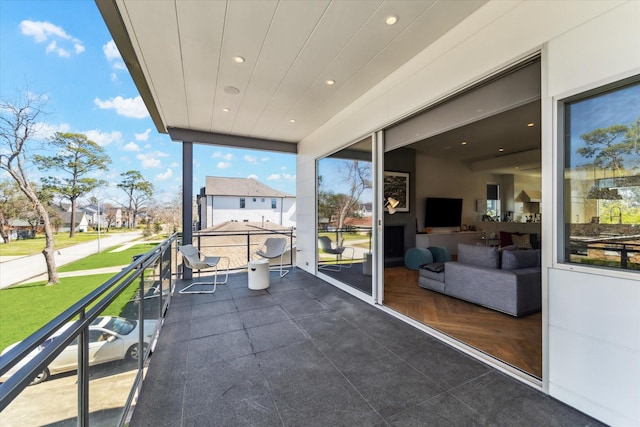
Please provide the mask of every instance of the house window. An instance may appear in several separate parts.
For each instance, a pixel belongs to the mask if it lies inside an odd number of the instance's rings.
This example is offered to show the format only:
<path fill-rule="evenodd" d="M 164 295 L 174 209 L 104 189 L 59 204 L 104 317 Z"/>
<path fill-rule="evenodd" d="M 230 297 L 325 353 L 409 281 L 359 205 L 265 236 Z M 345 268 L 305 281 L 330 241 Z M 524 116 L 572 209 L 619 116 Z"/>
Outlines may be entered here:
<path fill-rule="evenodd" d="M 255 203 L 257 199 L 255 198 L 253 198 L 252 201 L 253 202 Z"/>
<path fill-rule="evenodd" d="M 265 202 L 265 198 L 262 198 L 261 201 L 261 203 L 264 203 Z"/>
<path fill-rule="evenodd" d="M 243 209 L 244 209 L 246 204 L 245 199 L 246 198 L 240 198 L 240 208 Z"/>
<path fill-rule="evenodd" d="M 272 200 L 271 198 L 271 207 L 272 209 L 276 209 L 277 207 L 277 201 L 274 197 Z"/>
<path fill-rule="evenodd" d="M 637 172 L 640 165 L 640 83 L 637 75 L 634 80 L 603 88 L 565 100 L 560 105 L 561 118 L 564 129 L 564 197 L 563 206 L 564 222 L 563 261 L 597 267 L 640 271 L 640 239 L 637 234 L 640 221 L 640 176 Z"/>

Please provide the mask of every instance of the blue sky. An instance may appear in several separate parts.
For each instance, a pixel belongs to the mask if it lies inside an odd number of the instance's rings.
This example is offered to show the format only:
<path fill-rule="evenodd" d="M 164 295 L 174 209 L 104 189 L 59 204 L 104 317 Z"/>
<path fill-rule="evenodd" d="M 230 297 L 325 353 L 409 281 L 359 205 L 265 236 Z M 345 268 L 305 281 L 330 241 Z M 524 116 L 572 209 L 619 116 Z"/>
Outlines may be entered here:
<path fill-rule="evenodd" d="M 576 150 L 586 145 L 580 136 L 596 129 L 608 127 L 614 125 L 631 125 L 640 118 L 640 85 L 636 84 L 624 88 L 576 102 L 570 105 L 571 113 L 571 123 L 570 127 L 571 141 L 571 163 L 573 167 L 591 163 L 594 159 L 588 159 L 576 154 Z M 624 163 L 628 167 L 632 167 L 633 163 Z M 622 141 L 622 136 L 618 142 Z"/>
<path fill-rule="evenodd" d="M 43 139 L 57 131 L 82 133 L 102 146 L 113 160 L 109 172 L 101 177 L 109 181 L 110 185 L 95 192 L 99 198 L 123 200 L 124 193 L 116 188 L 121 172 L 138 169 L 148 181 L 153 182 L 158 201 L 172 199 L 180 191 L 182 171 L 181 166 L 181 145 L 170 140 L 169 136 L 157 132 L 104 23 L 93 1 L 0 0 L 0 96 L 4 100 L 13 100 L 29 92 L 41 94 L 47 97 L 46 113 L 41 124 Z M 194 148 L 194 195 L 204 183 L 206 176 L 253 177 L 274 188 L 295 195 L 295 155 L 197 145 Z"/>

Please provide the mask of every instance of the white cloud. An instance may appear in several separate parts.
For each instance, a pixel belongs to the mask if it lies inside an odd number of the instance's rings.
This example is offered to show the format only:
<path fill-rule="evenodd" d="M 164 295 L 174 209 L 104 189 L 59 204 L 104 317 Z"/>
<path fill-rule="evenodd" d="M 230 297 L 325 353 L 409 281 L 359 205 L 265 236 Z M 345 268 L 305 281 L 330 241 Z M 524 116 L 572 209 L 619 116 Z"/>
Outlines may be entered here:
<path fill-rule="evenodd" d="M 152 151 L 154 152 L 141 153 L 136 156 L 137 159 L 141 161 L 142 168 L 157 168 L 161 167 L 162 162 L 161 162 L 160 158 L 164 157 L 168 157 L 169 155 L 165 153 L 157 151 Z"/>
<path fill-rule="evenodd" d="M 146 141 L 150 138 L 149 137 L 151 130 L 152 129 L 148 128 L 142 133 L 135 133 L 135 139 L 138 141 Z"/>
<path fill-rule="evenodd" d="M 65 133 L 70 132 L 70 125 L 65 123 L 59 124 L 53 124 L 42 122 L 36 124 L 35 129 L 34 139 L 39 140 L 44 140 L 49 138 L 53 136 L 56 132 L 60 132 Z"/>
<path fill-rule="evenodd" d="M 23 20 L 20 24 L 20 29 L 23 35 L 30 37 L 37 43 L 41 43 L 48 42 L 46 49 L 46 53 L 56 52 L 59 57 L 69 58 L 73 53 L 78 54 L 86 51 L 82 41 L 70 35 L 62 28 L 47 21 L 39 21 Z"/>
<path fill-rule="evenodd" d="M 231 167 L 231 164 L 228 162 L 220 162 L 217 164 L 217 168 L 222 169 L 226 169 Z"/>
<path fill-rule="evenodd" d="M 133 98 L 125 98 L 119 96 L 103 101 L 98 98 L 94 98 L 94 104 L 101 109 L 112 109 L 116 110 L 117 114 L 122 116 L 134 118 L 145 118 L 149 116 L 149 114 L 140 96 Z"/>
<path fill-rule="evenodd" d="M 173 168 L 176 168 L 180 166 L 181 165 L 177 162 L 172 162 L 169 166 Z"/>
<path fill-rule="evenodd" d="M 296 179 L 296 175 L 294 174 L 287 174 L 285 173 L 282 175 L 283 179 L 290 181 L 295 181 Z"/>
<path fill-rule="evenodd" d="M 267 180 L 272 181 L 280 180 L 281 178 L 280 174 L 272 174 L 267 177 Z"/>
<path fill-rule="evenodd" d="M 258 175 L 254 174 L 250 174 L 247 178 L 251 178 L 257 180 L 259 180 Z"/>
<path fill-rule="evenodd" d="M 258 162 L 255 156 L 245 155 L 244 158 L 245 161 L 251 164 L 257 164 Z"/>
<path fill-rule="evenodd" d="M 229 161 L 233 159 L 233 155 L 231 153 L 225 154 L 224 154 L 221 152 L 215 152 L 212 154 L 212 158 L 221 158 L 225 160 Z"/>
<path fill-rule="evenodd" d="M 173 174 L 172 170 L 168 168 L 164 173 L 157 174 L 154 179 L 156 181 L 164 181 L 170 179 L 173 175 Z"/>
<path fill-rule="evenodd" d="M 137 152 L 141 151 L 141 149 L 135 142 L 131 141 L 123 147 L 123 149 L 124 151 Z"/>
<path fill-rule="evenodd" d="M 118 143 L 122 141 L 122 133 L 119 131 L 113 131 L 109 133 L 98 131 L 100 130 L 88 130 L 88 131 L 81 132 L 86 135 L 88 139 L 94 141 L 99 145 L 103 147 L 108 145 L 114 142 Z"/>
<path fill-rule="evenodd" d="M 126 67 L 114 41 L 111 40 L 102 46 L 103 52 L 107 60 L 115 70 L 126 70 Z"/>

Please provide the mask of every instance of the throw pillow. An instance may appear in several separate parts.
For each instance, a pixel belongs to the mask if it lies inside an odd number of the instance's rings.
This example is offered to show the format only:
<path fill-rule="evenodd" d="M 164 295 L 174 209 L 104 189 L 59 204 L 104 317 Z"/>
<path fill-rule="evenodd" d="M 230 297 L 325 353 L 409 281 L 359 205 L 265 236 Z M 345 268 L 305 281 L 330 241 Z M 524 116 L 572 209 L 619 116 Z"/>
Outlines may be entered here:
<path fill-rule="evenodd" d="M 532 249 L 532 247 L 529 234 L 512 234 L 511 236 L 513 244 L 517 246 L 518 249 Z"/>
<path fill-rule="evenodd" d="M 444 271 L 444 263 L 442 262 L 437 262 L 433 263 L 429 263 L 421 265 L 420 268 L 428 270 L 434 272 L 439 273 Z"/>
<path fill-rule="evenodd" d="M 512 237 L 511 233 L 505 231 L 501 231 L 499 232 L 500 238 L 500 247 L 502 247 L 509 246 L 513 244 Z"/>

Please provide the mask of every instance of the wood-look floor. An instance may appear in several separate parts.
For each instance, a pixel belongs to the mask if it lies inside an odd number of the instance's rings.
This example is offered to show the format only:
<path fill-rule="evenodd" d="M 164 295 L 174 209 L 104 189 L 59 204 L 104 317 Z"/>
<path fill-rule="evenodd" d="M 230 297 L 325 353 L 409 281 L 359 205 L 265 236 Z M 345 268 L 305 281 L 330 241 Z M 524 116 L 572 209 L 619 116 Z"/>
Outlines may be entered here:
<path fill-rule="evenodd" d="M 540 312 L 517 318 L 429 290 L 418 287 L 418 272 L 401 267 L 385 268 L 384 279 L 384 304 L 410 317 L 538 378 L 542 378 L 542 329 Z"/>

